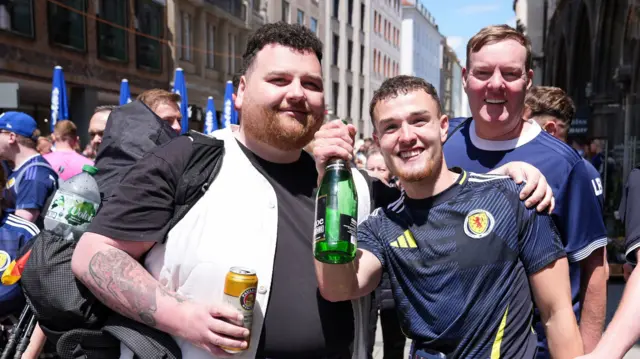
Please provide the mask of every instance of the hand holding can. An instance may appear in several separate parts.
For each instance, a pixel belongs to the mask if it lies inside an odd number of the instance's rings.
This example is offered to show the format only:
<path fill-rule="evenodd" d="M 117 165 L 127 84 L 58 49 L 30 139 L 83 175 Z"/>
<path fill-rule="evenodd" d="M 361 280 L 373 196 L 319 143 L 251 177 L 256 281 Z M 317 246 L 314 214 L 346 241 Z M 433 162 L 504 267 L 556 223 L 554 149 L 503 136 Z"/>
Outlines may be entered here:
<path fill-rule="evenodd" d="M 255 270 L 242 267 L 232 267 L 229 271 L 225 279 L 224 296 L 224 301 L 243 315 L 243 326 L 250 332 L 253 320 L 253 311 L 256 298 L 258 279 Z M 228 353 L 238 353 L 246 348 L 228 347 L 222 347 Z M 250 340 L 250 333 L 247 339 L 247 348 Z"/>

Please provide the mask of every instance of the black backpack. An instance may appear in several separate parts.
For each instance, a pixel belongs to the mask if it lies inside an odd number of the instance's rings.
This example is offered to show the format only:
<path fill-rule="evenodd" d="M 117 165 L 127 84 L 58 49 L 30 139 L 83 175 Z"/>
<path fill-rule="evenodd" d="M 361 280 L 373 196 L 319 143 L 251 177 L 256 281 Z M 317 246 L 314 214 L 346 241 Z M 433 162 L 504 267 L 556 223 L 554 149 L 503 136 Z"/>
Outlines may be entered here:
<path fill-rule="evenodd" d="M 56 345 L 57 353 L 63 358 L 117 358 L 120 354 L 120 342 L 124 343 L 135 353 L 137 358 L 181 358 L 181 351 L 171 336 L 113 312 L 99 301 L 71 272 L 71 259 L 76 242 L 67 241 L 48 231 L 43 231 L 31 241 L 31 253 L 22 276 L 21 281 L 28 303 L 48 341 Z M 121 179 L 136 161 L 143 160 L 148 151 L 173 139 L 178 136 L 165 121 L 160 120 L 144 103 L 137 101 L 118 108 L 110 114 L 96 162 L 99 171 L 95 178 L 99 185 L 103 202 L 108 201 Z M 174 214 L 170 228 L 175 225 L 201 197 L 219 172 L 224 152 L 224 142 L 191 130 L 188 135 L 194 142 L 175 197 Z"/>

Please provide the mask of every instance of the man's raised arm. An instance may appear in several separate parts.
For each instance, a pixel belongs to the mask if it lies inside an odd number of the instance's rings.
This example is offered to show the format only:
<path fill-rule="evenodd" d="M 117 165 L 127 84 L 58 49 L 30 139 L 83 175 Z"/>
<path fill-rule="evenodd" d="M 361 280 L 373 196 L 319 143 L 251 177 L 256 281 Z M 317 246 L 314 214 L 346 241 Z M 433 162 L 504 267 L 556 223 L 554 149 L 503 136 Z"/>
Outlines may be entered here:
<path fill-rule="evenodd" d="M 353 262 L 345 264 L 328 264 L 315 260 L 315 266 L 320 292 L 323 297 L 328 300 L 334 302 L 349 300 L 359 298 L 372 292 L 378 285 L 380 281 L 382 273 L 382 266 L 379 260 L 370 251 L 359 249 Z"/>

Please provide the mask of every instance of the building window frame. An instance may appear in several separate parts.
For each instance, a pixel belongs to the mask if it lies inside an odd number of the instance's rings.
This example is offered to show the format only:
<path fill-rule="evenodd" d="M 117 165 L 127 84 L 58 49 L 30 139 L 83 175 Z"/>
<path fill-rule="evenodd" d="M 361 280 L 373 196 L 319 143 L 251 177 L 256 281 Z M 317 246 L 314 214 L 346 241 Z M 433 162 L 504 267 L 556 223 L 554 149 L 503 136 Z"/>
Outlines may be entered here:
<path fill-rule="evenodd" d="M 13 0 L 13 5 L 9 8 L 9 4 L 0 6 L 2 13 L 0 13 L 1 18 L 0 21 L 0 31 L 4 31 L 31 39 L 35 39 L 35 17 L 34 0 Z M 28 8 L 28 30 L 25 31 L 18 29 L 25 24 L 20 19 L 12 20 L 17 17 L 13 12 L 21 7 L 26 5 Z"/>
<path fill-rule="evenodd" d="M 282 4 L 282 14 L 281 12 L 282 21 L 287 22 L 285 23 L 290 23 L 290 5 L 289 1 L 283 1 Z"/>
<path fill-rule="evenodd" d="M 215 68 L 215 45 L 216 41 L 215 40 L 217 32 L 216 26 L 212 23 L 207 23 L 207 29 L 206 36 L 207 34 L 206 43 L 206 52 L 207 50 L 206 57 L 206 68 L 213 69 Z"/>
<path fill-rule="evenodd" d="M 87 49 L 87 23 L 85 17 L 81 14 L 59 6 L 51 2 L 47 2 L 47 11 L 48 35 L 50 44 L 75 51 L 86 53 Z M 87 8 L 87 0 L 77 0 L 76 5 L 64 4 L 86 14 Z M 77 29 L 73 30 L 70 23 L 74 21 L 80 21 L 81 25 Z M 65 27 L 65 13 L 67 17 L 66 21 L 67 25 Z M 68 36 L 66 41 L 61 37 Z M 76 37 L 80 38 L 77 41 L 72 39 Z M 78 42 L 73 44 L 74 40 Z M 58 20 L 55 16 L 59 16 Z M 82 29 L 82 31 L 77 30 Z"/>
<path fill-rule="evenodd" d="M 297 11 L 297 24 L 304 26 L 305 24 L 305 14 L 303 10 L 299 9 Z"/>
<path fill-rule="evenodd" d="M 98 53 L 98 57 L 104 60 L 121 62 L 125 63 L 129 61 L 129 53 L 128 49 L 129 39 L 129 33 L 125 29 L 113 26 L 112 23 L 128 29 L 129 21 L 129 2 L 126 0 L 101 0 L 98 5 L 97 16 L 106 22 L 96 20 L 96 34 Z M 121 6 L 120 20 L 109 15 L 104 15 L 111 11 L 118 8 L 117 4 Z M 112 40 L 117 42 L 119 36 L 122 42 L 119 47 L 116 43 L 111 47 L 106 45 L 109 44 L 109 36 Z M 118 48 L 122 50 L 120 53 L 117 52 Z M 114 6 L 114 2 L 118 3 Z"/>
<path fill-rule="evenodd" d="M 337 66 L 338 66 L 339 60 L 339 37 L 338 35 L 334 33 L 333 36 L 333 43 L 332 50 L 333 48 L 332 57 L 332 65 Z"/>
<path fill-rule="evenodd" d="M 162 41 L 164 37 L 165 11 L 165 7 L 152 0 L 135 0 L 134 6 L 135 6 L 134 21 L 136 30 L 144 35 L 136 35 L 136 66 L 141 69 L 154 72 L 161 72 L 163 67 L 163 55 L 164 51 Z"/>
<path fill-rule="evenodd" d="M 339 19 L 339 14 L 340 0 L 334 0 L 333 2 L 332 17 L 336 19 Z"/>
<path fill-rule="evenodd" d="M 192 54 L 193 36 L 193 15 L 186 11 L 180 11 L 180 45 L 178 48 L 179 59 L 185 61 L 191 62 L 193 58 Z"/>
<path fill-rule="evenodd" d="M 310 30 L 315 34 L 319 33 L 318 32 L 318 21 L 316 18 L 312 17 L 310 17 Z"/>

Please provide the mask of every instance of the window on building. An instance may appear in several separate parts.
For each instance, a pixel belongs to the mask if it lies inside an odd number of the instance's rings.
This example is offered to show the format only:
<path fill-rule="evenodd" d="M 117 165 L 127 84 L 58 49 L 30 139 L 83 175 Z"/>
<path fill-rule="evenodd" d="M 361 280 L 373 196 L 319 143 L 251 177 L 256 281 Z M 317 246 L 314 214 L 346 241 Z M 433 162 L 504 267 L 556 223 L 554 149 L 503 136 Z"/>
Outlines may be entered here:
<path fill-rule="evenodd" d="M 366 5 L 363 3 L 361 3 L 360 22 L 360 30 L 363 31 L 364 31 L 364 25 L 367 18 L 366 17 Z"/>
<path fill-rule="evenodd" d="M 381 69 L 381 54 L 382 53 L 378 52 L 377 67 L 377 73 L 382 74 Z"/>
<path fill-rule="evenodd" d="M 353 21 L 353 0 L 347 0 L 348 2 L 348 24 L 351 25 L 352 25 Z"/>
<path fill-rule="evenodd" d="M 69 0 L 64 3 L 66 7 L 59 6 L 51 2 L 47 2 L 49 31 L 49 40 L 53 43 L 84 51 L 86 50 L 86 37 L 85 18 L 82 13 L 86 12 L 86 4 L 85 0 Z M 70 8 L 77 10 L 78 12 L 71 10 Z"/>
<path fill-rule="evenodd" d="M 253 0 L 252 3 L 252 7 L 253 11 L 258 12 L 260 11 L 260 0 Z"/>
<path fill-rule="evenodd" d="M 236 37 L 232 34 L 228 34 L 228 73 L 233 74 L 235 74 L 235 61 L 236 63 L 235 45 Z"/>
<path fill-rule="evenodd" d="M 35 37 L 34 24 L 34 17 L 33 0 L 13 0 L 5 4 L 0 1 L 0 30 L 4 30 L 9 31 L 30 37 Z"/>
<path fill-rule="evenodd" d="M 318 21 L 314 17 L 310 17 L 310 28 L 313 33 L 316 34 L 318 33 Z"/>
<path fill-rule="evenodd" d="M 290 6 L 288 1 L 283 1 L 282 4 L 282 21 L 289 23 L 290 21 Z"/>
<path fill-rule="evenodd" d="M 339 90 L 339 85 L 337 82 L 333 82 L 332 91 L 333 99 L 332 103 L 334 115 L 337 116 L 338 112 L 338 108 Z"/>
<path fill-rule="evenodd" d="M 352 70 L 353 49 L 353 41 L 349 40 L 348 43 L 348 50 L 347 48 L 348 53 L 348 57 L 347 62 L 348 60 L 347 66 L 348 70 Z"/>
<path fill-rule="evenodd" d="M 122 27 L 127 28 L 127 18 L 128 0 L 112 0 L 108 2 L 103 0 L 99 4 L 97 16 L 107 22 L 97 21 L 97 36 L 98 56 L 103 59 L 113 59 L 123 61 L 127 61 L 127 33 Z M 117 25 L 121 27 L 113 26 Z"/>
<path fill-rule="evenodd" d="M 332 64 L 336 66 L 338 65 L 339 45 L 339 36 L 335 34 L 333 36 L 333 47 L 332 60 L 333 60 Z"/>
<path fill-rule="evenodd" d="M 347 117 L 351 119 L 353 117 L 351 116 L 352 110 L 351 112 L 352 106 L 352 96 L 353 91 L 352 86 L 347 86 Z M 351 121 L 352 123 L 354 122 L 352 121 Z"/>
<path fill-rule="evenodd" d="M 192 15 L 186 12 L 181 12 L 181 18 L 180 27 L 181 31 L 180 36 L 180 46 L 178 46 L 178 50 L 179 58 L 186 61 L 191 61 L 192 57 Z"/>
<path fill-rule="evenodd" d="M 156 70 L 161 70 L 162 66 L 162 44 L 158 39 L 163 38 L 164 14 L 164 7 L 151 0 L 136 0 L 135 5 L 135 27 L 137 31 L 148 36 L 136 35 L 136 59 L 138 67 Z"/>
<path fill-rule="evenodd" d="M 387 39 L 387 21 L 385 18 L 384 23 L 384 38 Z"/>
<path fill-rule="evenodd" d="M 361 45 L 360 50 L 360 74 L 363 74 L 364 72 L 364 66 L 365 52 L 364 47 L 365 46 Z"/>
<path fill-rule="evenodd" d="M 301 25 L 304 25 L 305 14 L 304 13 L 302 10 L 298 9 L 297 14 L 297 23 Z"/>
<path fill-rule="evenodd" d="M 364 114 L 364 90 L 362 87 L 360 90 L 360 119 L 362 119 L 365 117 Z"/>
<path fill-rule="evenodd" d="M 206 39 L 207 43 L 207 56 L 206 67 L 214 70 L 215 62 L 215 47 L 216 27 L 212 24 L 207 24 L 207 35 Z"/>
<path fill-rule="evenodd" d="M 378 61 L 377 56 L 377 50 L 374 49 L 373 52 L 373 68 L 374 72 L 378 73 L 377 64 Z"/>
<path fill-rule="evenodd" d="M 373 28 L 375 33 L 379 32 L 378 31 L 378 18 L 377 11 L 374 10 L 374 23 Z"/>
<path fill-rule="evenodd" d="M 338 19 L 339 10 L 340 6 L 340 0 L 334 0 L 333 3 L 333 17 L 337 19 Z"/>

